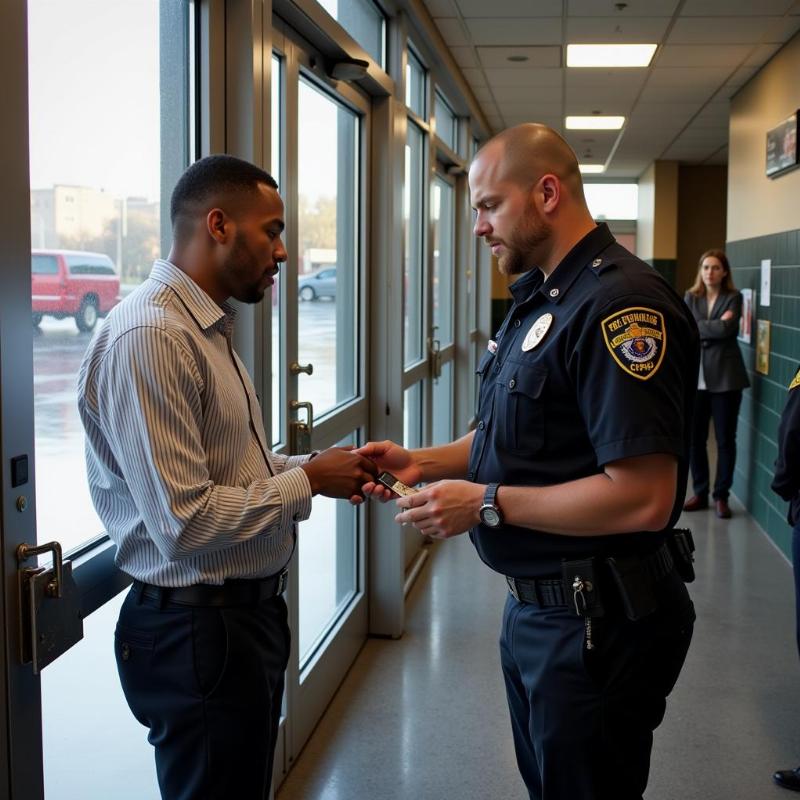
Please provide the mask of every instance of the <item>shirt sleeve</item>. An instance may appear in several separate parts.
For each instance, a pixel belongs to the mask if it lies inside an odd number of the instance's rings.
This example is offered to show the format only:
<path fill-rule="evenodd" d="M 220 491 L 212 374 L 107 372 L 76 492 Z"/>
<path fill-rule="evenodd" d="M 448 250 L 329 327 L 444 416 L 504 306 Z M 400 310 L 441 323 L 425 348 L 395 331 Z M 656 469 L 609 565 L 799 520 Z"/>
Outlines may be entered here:
<path fill-rule="evenodd" d="M 685 455 L 686 393 L 694 390 L 697 372 L 697 353 L 687 340 L 685 320 L 672 308 L 654 305 L 651 298 L 626 297 L 606 304 L 589 318 L 572 356 L 571 370 L 581 411 L 600 466 L 620 459 L 658 453 Z"/>
<path fill-rule="evenodd" d="M 168 331 L 153 327 L 139 327 L 124 334 L 110 347 L 97 372 L 97 416 L 148 533 L 166 560 L 175 560 L 230 547 L 257 536 L 273 534 L 309 517 L 311 509 L 311 487 L 303 469 L 290 469 L 243 487 L 216 485 L 210 478 L 201 436 L 202 408 L 202 379 L 190 353 Z"/>

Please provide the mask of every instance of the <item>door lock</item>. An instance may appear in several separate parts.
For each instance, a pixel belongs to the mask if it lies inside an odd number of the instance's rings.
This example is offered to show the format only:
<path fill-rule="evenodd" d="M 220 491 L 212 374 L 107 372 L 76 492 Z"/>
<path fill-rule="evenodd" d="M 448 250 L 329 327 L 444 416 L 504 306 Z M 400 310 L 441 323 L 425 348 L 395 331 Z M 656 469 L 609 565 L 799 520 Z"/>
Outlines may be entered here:
<path fill-rule="evenodd" d="M 306 412 L 306 420 L 302 421 L 298 419 L 290 421 L 290 453 L 294 455 L 310 454 L 311 450 L 313 426 L 313 405 L 309 402 L 303 402 L 292 400 L 290 404 L 291 409 L 297 412 L 304 408 Z"/>

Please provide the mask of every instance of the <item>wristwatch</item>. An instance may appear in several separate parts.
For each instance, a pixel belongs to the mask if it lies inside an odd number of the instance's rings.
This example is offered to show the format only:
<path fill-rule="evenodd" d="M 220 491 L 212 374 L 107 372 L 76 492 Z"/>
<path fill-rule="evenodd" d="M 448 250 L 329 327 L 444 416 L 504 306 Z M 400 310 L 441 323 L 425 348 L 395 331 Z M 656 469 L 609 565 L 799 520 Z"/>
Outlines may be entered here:
<path fill-rule="evenodd" d="M 503 515 L 496 503 L 496 495 L 499 487 L 499 483 L 491 483 L 487 485 L 483 500 L 483 504 L 479 510 L 479 516 L 483 525 L 495 529 L 500 527 L 503 523 Z"/>

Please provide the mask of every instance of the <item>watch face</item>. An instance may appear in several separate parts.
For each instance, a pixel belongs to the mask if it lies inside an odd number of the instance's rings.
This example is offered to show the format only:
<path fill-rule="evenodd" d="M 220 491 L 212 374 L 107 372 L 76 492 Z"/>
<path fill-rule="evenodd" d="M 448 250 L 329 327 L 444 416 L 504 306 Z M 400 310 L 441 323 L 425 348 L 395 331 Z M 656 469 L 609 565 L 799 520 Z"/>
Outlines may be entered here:
<path fill-rule="evenodd" d="M 481 519 L 484 524 L 489 527 L 497 527 L 500 523 L 500 516 L 498 512 L 495 508 L 489 506 L 481 509 Z"/>

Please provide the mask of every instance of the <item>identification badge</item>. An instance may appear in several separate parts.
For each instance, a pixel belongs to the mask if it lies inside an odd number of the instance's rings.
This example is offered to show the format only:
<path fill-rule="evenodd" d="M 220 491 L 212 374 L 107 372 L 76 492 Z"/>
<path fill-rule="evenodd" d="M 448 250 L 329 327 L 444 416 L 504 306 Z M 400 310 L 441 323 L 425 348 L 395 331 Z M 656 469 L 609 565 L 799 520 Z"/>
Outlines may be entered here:
<path fill-rule="evenodd" d="M 601 324 L 603 337 L 608 350 L 618 365 L 628 374 L 640 380 L 647 380 L 657 373 L 662 363 L 666 350 L 666 332 L 663 314 L 650 308 L 642 307 L 631 307 L 617 312 L 604 319 Z"/>
<path fill-rule="evenodd" d="M 791 382 L 788 388 L 791 390 L 800 386 L 800 371 L 799 369 L 794 378 Z"/>
<path fill-rule="evenodd" d="M 553 315 L 548 312 L 539 317 L 533 324 L 527 333 L 522 344 L 522 350 L 526 352 L 531 350 L 538 346 L 548 331 L 553 321 Z"/>

